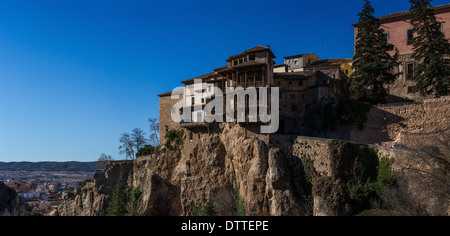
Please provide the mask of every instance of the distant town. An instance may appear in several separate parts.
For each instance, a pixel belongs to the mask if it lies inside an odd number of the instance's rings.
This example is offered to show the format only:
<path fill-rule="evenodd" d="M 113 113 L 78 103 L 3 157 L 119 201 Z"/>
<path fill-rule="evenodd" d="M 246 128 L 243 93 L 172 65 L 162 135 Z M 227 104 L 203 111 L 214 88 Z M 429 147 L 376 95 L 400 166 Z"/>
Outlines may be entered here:
<path fill-rule="evenodd" d="M 62 200 L 67 199 L 68 196 L 76 191 L 79 183 L 85 180 L 92 178 L 95 168 L 94 163 L 77 163 L 73 164 L 63 163 L 28 163 L 29 169 L 24 169 L 16 171 L 6 170 L 4 169 L 13 169 L 14 163 L 1 163 L 0 168 L 0 182 L 4 182 L 9 187 L 14 189 L 24 201 L 31 207 L 33 212 L 37 212 L 46 215 L 55 209 L 59 205 Z M 69 171 L 53 171 L 47 169 L 51 169 L 56 165 L 66 165 Z M 32 170 L 39 166 L 42 170 Z M 85 168 L 79 168 L 79 166 L 83 166 Z"/>

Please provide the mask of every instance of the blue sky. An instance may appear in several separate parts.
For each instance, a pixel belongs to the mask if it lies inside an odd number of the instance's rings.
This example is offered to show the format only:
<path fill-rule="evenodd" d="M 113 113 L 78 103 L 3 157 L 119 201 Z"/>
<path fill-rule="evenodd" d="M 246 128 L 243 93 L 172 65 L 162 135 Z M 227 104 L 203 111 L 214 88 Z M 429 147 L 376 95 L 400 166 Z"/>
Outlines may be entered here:
<path fill-rule="evenodd" d="M 351 58 L 353 54 L 353 30 L 350 25 L 358 21 L 357 15 L 363 4 L 363 0 L 332 1 L 294 1 L 290 0 L 266 1 L 229 0 L 225 1 L 199 0 L 182 1 L 124 0 L 0 0 L 0 161 L 94 161 L 103 153 L 111 154 L 115 159 L 123 159 L 118 153 L 118 140 L 121 132 L 128 132 L 137 126 L 148 133 L 147 118 L 158 117 L 158 94 L 170 91 L 182 81 L 211 71 L 215 68 L 225 65 L 228 57 L 249 48 L 259 45 L 270 45 L 280 64 L 285 56 L 314 52 L 321 58 Z M 405 0 L 372 0 L 377 17 L 409 9 L 409 2 Z M 449 3 L 442 0 L 435 0 L 433 6 Z"/>

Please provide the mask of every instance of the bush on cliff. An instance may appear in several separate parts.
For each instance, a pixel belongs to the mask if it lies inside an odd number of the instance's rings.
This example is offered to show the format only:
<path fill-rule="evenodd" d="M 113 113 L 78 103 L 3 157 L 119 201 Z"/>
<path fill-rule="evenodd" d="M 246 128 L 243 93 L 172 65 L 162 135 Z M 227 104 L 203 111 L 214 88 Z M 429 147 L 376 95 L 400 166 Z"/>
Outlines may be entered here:
<path fill-rule="evenodd" d="M 124 216 L 128 213 L 127 209 L 128 201 L 129 203 L 129 198 L 128 189 L 124 179 L 120 177 L 116 185 L 112 195 L 112 198 L 107 209 L 107 215 L 110 216 Z"/>
<path fill-rule="evenodd" d="M 165 145 L 167 148 L 171 147 L 172 143 L 176 144 L 183 139 L 184 131 L 182 130 L 179 131 L 173 130 L 170 131 L 168 131 L 165 135 L 166 142 Z"/>
<path fill-rule="evenodd" d="M 201 199 L 203 200 L 197 205 L 192 205 L 191 217 L 192 216 L 217 216 L 217 213 L 213 205 L 213 201 L 211 200 L 206 201 L 205 199 Z"/>

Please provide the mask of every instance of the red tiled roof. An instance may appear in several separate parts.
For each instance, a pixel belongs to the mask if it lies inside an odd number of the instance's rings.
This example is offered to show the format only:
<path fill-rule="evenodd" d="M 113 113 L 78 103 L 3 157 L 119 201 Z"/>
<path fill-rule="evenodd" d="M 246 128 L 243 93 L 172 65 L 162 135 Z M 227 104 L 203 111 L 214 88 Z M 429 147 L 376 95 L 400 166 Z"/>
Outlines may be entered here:
<path fill-rule="evenodd" d="M 402 19 L 411 17 L 411 11 L 405 11 L 403 12 L 393 13 L 385 16 L 379 17 L 380 23 L 384 23 L 388 22 Z M 444 4 L 446 5 L 442 5 L 433 7 L 431 8 L 436 12 L 434 13 L 439 13 L 446 12 L 450 11 L 450 4 Z M 356 23 L 351 26 L 355 27 L 359 24 L 357 23 Z"/>
<path fill-rule="evenodd" d="M 164 93 L 157 95 L 160 97 L 164 97 L 171 96 L 173 91 L 171 91 L 169 92 Z M 180 89 L 178 90 L 174 90 L 177 91 L 182 90 Z"/>
<path fill-rule="evenodd" d="M 326 60 L 322 60 L 311 63 L 309 67 L 318 66 L 339 66 L 343 63 L 350 63 L 354 61 L 351 59 L 328 59 Z"/>
<path fill-rule="evenodd" d="M 276 58 L 272 51 L 271 52 L 270 46 L 265 47 L 260 45 L 253 48 L 249 49 L 248 49 L 241 53 L 233 56 L 229 57 L 228 61 L 231 60 L 247 55 L 258 52 L 263 51 L 267 51 L 271 54 L 272 58 Z"/>

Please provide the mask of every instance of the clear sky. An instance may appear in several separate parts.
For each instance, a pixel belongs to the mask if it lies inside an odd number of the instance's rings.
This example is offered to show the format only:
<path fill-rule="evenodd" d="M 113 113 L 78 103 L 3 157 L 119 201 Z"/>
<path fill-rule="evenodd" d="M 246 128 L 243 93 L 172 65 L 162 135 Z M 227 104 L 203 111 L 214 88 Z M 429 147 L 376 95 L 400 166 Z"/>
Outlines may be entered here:
<path fill-rule="evenodd" d="M 225 65 L 228 57 L 258 45 L 269 45 L 277 57 L 276 62 L 281 63 L 284 56 L 314 52 L 321 58 L 351 58 L 353 54 L 353 30 L 350 25 L 358 21 L 357 15 L 363 4 L 363 0 L 348 0 L 344 1 L 326 0 L 321 1 L 285 0 L 272 1 L 260 0 L 228 0 L 224 1 L 204 0 L 177 1 L 171 0 L 16 0 L 12 1 L 0 0 L 0 161 L 94 161 L 103 153 L 111 154 L 115 159 L 123 159 L 118 153 L 118 140 L 121 132 L 128 132 L 137 126 L 148 133 L 147 118 L 158 117 L 158 94 L 170 91 L 180 85 L 180 81 L 210 72 L 215 68 Z M 377 16 L 408 10 L 410 3 L 406 0 L 372 0 Z M 446 4 L 449 0 L 435 0 L 432 5 Z"/>

